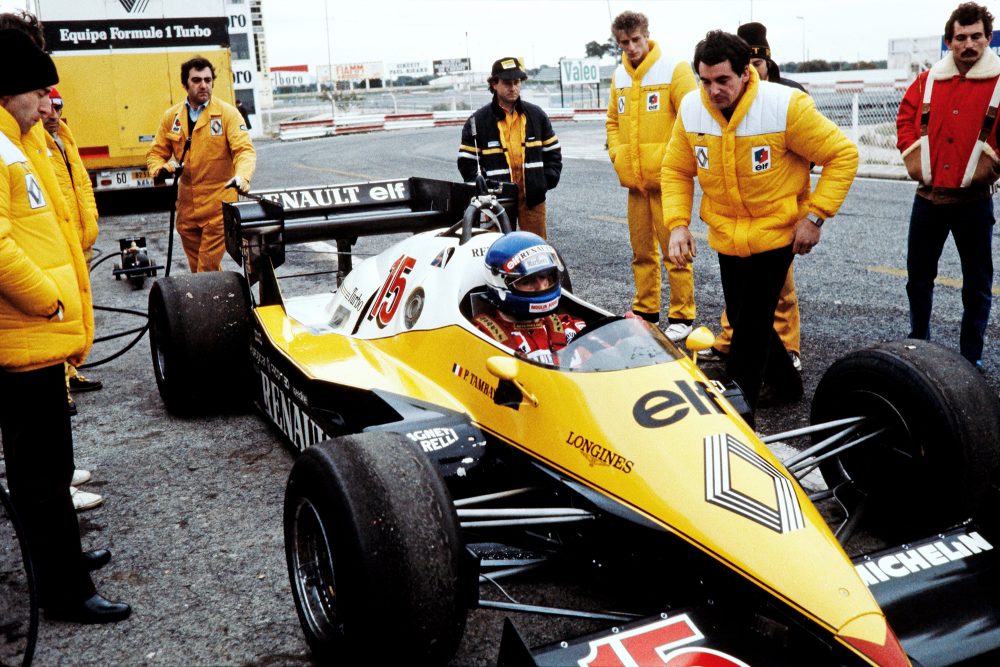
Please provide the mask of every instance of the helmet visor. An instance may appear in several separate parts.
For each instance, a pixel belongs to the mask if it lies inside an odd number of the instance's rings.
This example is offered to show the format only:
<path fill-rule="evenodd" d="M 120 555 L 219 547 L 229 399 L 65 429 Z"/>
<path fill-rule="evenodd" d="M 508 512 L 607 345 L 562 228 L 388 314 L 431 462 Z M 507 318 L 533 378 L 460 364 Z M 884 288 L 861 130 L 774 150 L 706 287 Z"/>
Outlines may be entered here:
<path fill-rule="evenodd" d="M 557 268 L 553 267 L 543 271 L 536 272 L 525 276 L 508 276 L 507 286 L 516 293 L 527 295 L 545 292 L 550 290 L 558 284 L 559 277 Z"/>

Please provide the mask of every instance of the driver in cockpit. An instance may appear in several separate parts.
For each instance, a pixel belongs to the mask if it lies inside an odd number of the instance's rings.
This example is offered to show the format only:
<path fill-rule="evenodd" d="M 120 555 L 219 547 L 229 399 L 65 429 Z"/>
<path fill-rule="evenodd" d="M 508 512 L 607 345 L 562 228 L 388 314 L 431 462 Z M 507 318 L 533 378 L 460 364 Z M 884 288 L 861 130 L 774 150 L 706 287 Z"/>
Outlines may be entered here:
<path fill-rule="evenodd" d="M 585 321 L 568 314 L 557 312 L 561 296 L 560 275 L 562 264 L 554 248 L 539 236 L 529 232 L 518 231 L 501 236 L 488 249 L 485 258 L 487 297 L 495 307 L 495 313 L 477 315 L 472 319 L 476 327 L 497 341 L 511 348 L 531 360 L 547 364 L 558 364 L 558 354 L 586 325 Z"/>

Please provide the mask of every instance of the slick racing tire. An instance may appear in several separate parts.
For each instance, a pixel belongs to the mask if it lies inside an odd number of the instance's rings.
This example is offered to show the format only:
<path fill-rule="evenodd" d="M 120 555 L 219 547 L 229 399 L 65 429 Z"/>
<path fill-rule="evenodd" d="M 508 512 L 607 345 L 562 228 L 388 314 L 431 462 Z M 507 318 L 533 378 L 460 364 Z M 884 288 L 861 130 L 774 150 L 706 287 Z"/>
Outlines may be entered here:
<path fill-rule="evenodd" d="M 859 437 L 885 427 L 884 433 L 823 463 L 820 469 L 830 489 L 851 482 L 869 500 L 864 519 L 870 531 L 903 538 L 942 529 L 972 516 L 987 489 L 990 475 L 1000 459 L 997 435 L 1000 431 L 1000 405 L 982 376 L 962 357 L 935 344 L 917 339 L 887 343 L 849 354 L 833 364 L 820 381 L 813 400 L 811 419 L 814 424 L 854 416 L 866 416 L 857 433 Z"/>
<path fill-rule="evenodd" d="M 372 432 L 338 438 L 307 449 L 294 464 L 287 484 L 284 508 L 284 532 L 287 564 L 298 616 L 314 658 L 322 664 L 445 664 L 454 653 L 464 632 L 467 610 L 464 602 L 474 587 L 472 569 L 463 568 L 464 549 L 458 536 L 458 519 L 449 495 L 439 474 L 417 444 L 395 434 Z"/>
<path fill-rule="evenodd" d="M 179 415 L 206 414 L 247 404 L 250 373 L 249 346 L 251 333 L 248 284 L 242 276 L 233 272 L 209 272 L 161 278 L 152 285 L 149 298 L 150 343 L 153 368 L 159 393 L 169 412 Z"/>

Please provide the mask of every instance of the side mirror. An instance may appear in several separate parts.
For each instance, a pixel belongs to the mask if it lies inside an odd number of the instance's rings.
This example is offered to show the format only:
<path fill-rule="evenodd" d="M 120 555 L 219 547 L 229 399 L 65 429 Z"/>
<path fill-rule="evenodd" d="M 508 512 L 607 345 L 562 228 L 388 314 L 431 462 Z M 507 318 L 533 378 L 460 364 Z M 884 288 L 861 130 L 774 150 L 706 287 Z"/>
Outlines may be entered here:
<path fill-rule="evenodd" d="M 539 403 L 538 398 L 533 394 L 517 379 L 518 371 L 518 362 L 514 358 L 503 356 L 495 356 L 487 359 L 487 368 L 490 373 L 501 380 L 501 385 L 498 389 L 495 399 L 496 403 L 511 406 L 504 394 L 509 392 L 502 392 L 504 382 L 510 383 L 506 385 L 513 391 L 513 387 L 522 394 L 524 400 L 528 401 L 533 407 L 538 407 Z"/>
<path fill-rule="evenodd" d="M 500 356 L 495 356 L 487 359 L 486 365 L 489 372 L 496 377 L 503 380 L 513 381 L 517 377 L 518 371 L 517 361 L 510 357 Z"/>
<path fill-rule="evenodd" d="M 685 344 L 686 348 L 692 352 L 692 359 L 697 365 L 697 352 L 711 348 L 715 342 L 715 337 L 711 330 L 704 326 L 700 326 L 688 335 Z"/>

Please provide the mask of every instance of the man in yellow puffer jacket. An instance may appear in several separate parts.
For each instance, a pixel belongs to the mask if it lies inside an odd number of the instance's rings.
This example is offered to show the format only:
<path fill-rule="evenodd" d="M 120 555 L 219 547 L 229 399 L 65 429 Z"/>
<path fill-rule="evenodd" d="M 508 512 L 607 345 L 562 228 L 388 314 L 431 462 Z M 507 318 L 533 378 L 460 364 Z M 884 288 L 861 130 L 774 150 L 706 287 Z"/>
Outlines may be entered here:
<path fill-rule="evenodd" d="M 751 407 L 756 408 L 763 381 L 772 389 L 774 402 L 797 400 L 802 394 L 802 382 L 772 325 L 779 293 L 795 253 L 806 254 L 820 241 L 822 222 L 835 214 L 845 199 L 857 169 L 858 148 L 829 120 L 818 112 L 810 96 L 793 88 L 761 81 L 750 65 L 750 47 L 738 36 L 713 30 L 696 46 L 694 62 L 703 87 L 684 98 L 663 163 L 662 182 L 665 224 L 670 230 L 669 257 L 681 267 L 695 255 L 695 241 L 689 230 L 695 176 L 703 192 L 700 215 L 709 227 L 709 245 L 719 253 L 721 280 L 734 334 L 726 373 L 740 385 Z M 809 194 L 810 161 L 824 167 L 814 193 Z"/>
<path fill-rule="evenodd" d="M 79 528 L 69 491 L 73 470 L 72 433 L 65 395 L 63 363 L 82 363 L 93 340 L 93 318 L 88 271 L 76 231 L 70 225 L 62 196 L 52 195 L 60 190 L 44 144 L 33 129 L 49 107 L 48 88 L 58 81 L 53 61 L 20 30 L 0 30 L 0 59 L 10 65 L 0 70 L 0 397 L 0 425 L 8 485 L 14 506 L 21 518 L 35 570 L 40 603 L 49 618 L 98 623 L 122 620 L 130 614 L 129 605 L 108 601 L 96 593 L 81 546 Z"/>
<path fill-rule="evenodd" d="M 237 190 L 248 193 L 256 164 L 256 153 L 242 116 L 237 108 L 212 96 L 216 71 L 209 60 L 198 57 L 181 64 L 181 79 L 187 91 L 187 99 L 166 110 L 147 157 L 148 172 L 155 176 L 174 172 L 181 162 L 184 167 L 180 177 L 176 209 L 176 225 L 192 272 L 219 271 L 225 248 L 221 202 L 237 200 Z"/>
<path fill-rule="evenodd" d="M 613 76 L 606 124 L 609 155 L 622 186 L 628 188 L 628 222 L 633 255 L 632 266 L 636 290 L 631 307 L 635 314 L 653 323 L 660 319 L 661 259 L 666 263 L 667 230 L 662 223 L 660 171 L 663 154 L 671 133 L 681 99 L 697 86 L 690 65 L 684 61 L 676 63 L 663 57 L 658 43 L 649 40 L 648 19 L 644 14 L 628 11 L 619 15 L 611 25 L 612 34 L 622 50 L 622 59 Z M 665 332 L 671 340 L 680 341 L 690 333 L 696 313 L 692 267 L 667 264 L 670 304 Z"/>
<path fill-rule="evenodd" d="M 46 133 L 45 138 L 47 147 L 51 155 L 51 162 L 64 197 L 71 224 L 78 232 L 85 260 L 89 266 L 93 253 L 93 247 L 98 235 L 98 210 L 90 179 L 79 153 L 76 141 L 68 126 L 62 118 L 63 98 L 53 86 L 50 90 L 51 112 L 42 120 Z M 66 363 L 67 398 L 71 415 L 76 413 L 76 405 L 69 391 L 90 391 L 102 388 L 102 383 L 79 373 L 74 365 Z"/>

